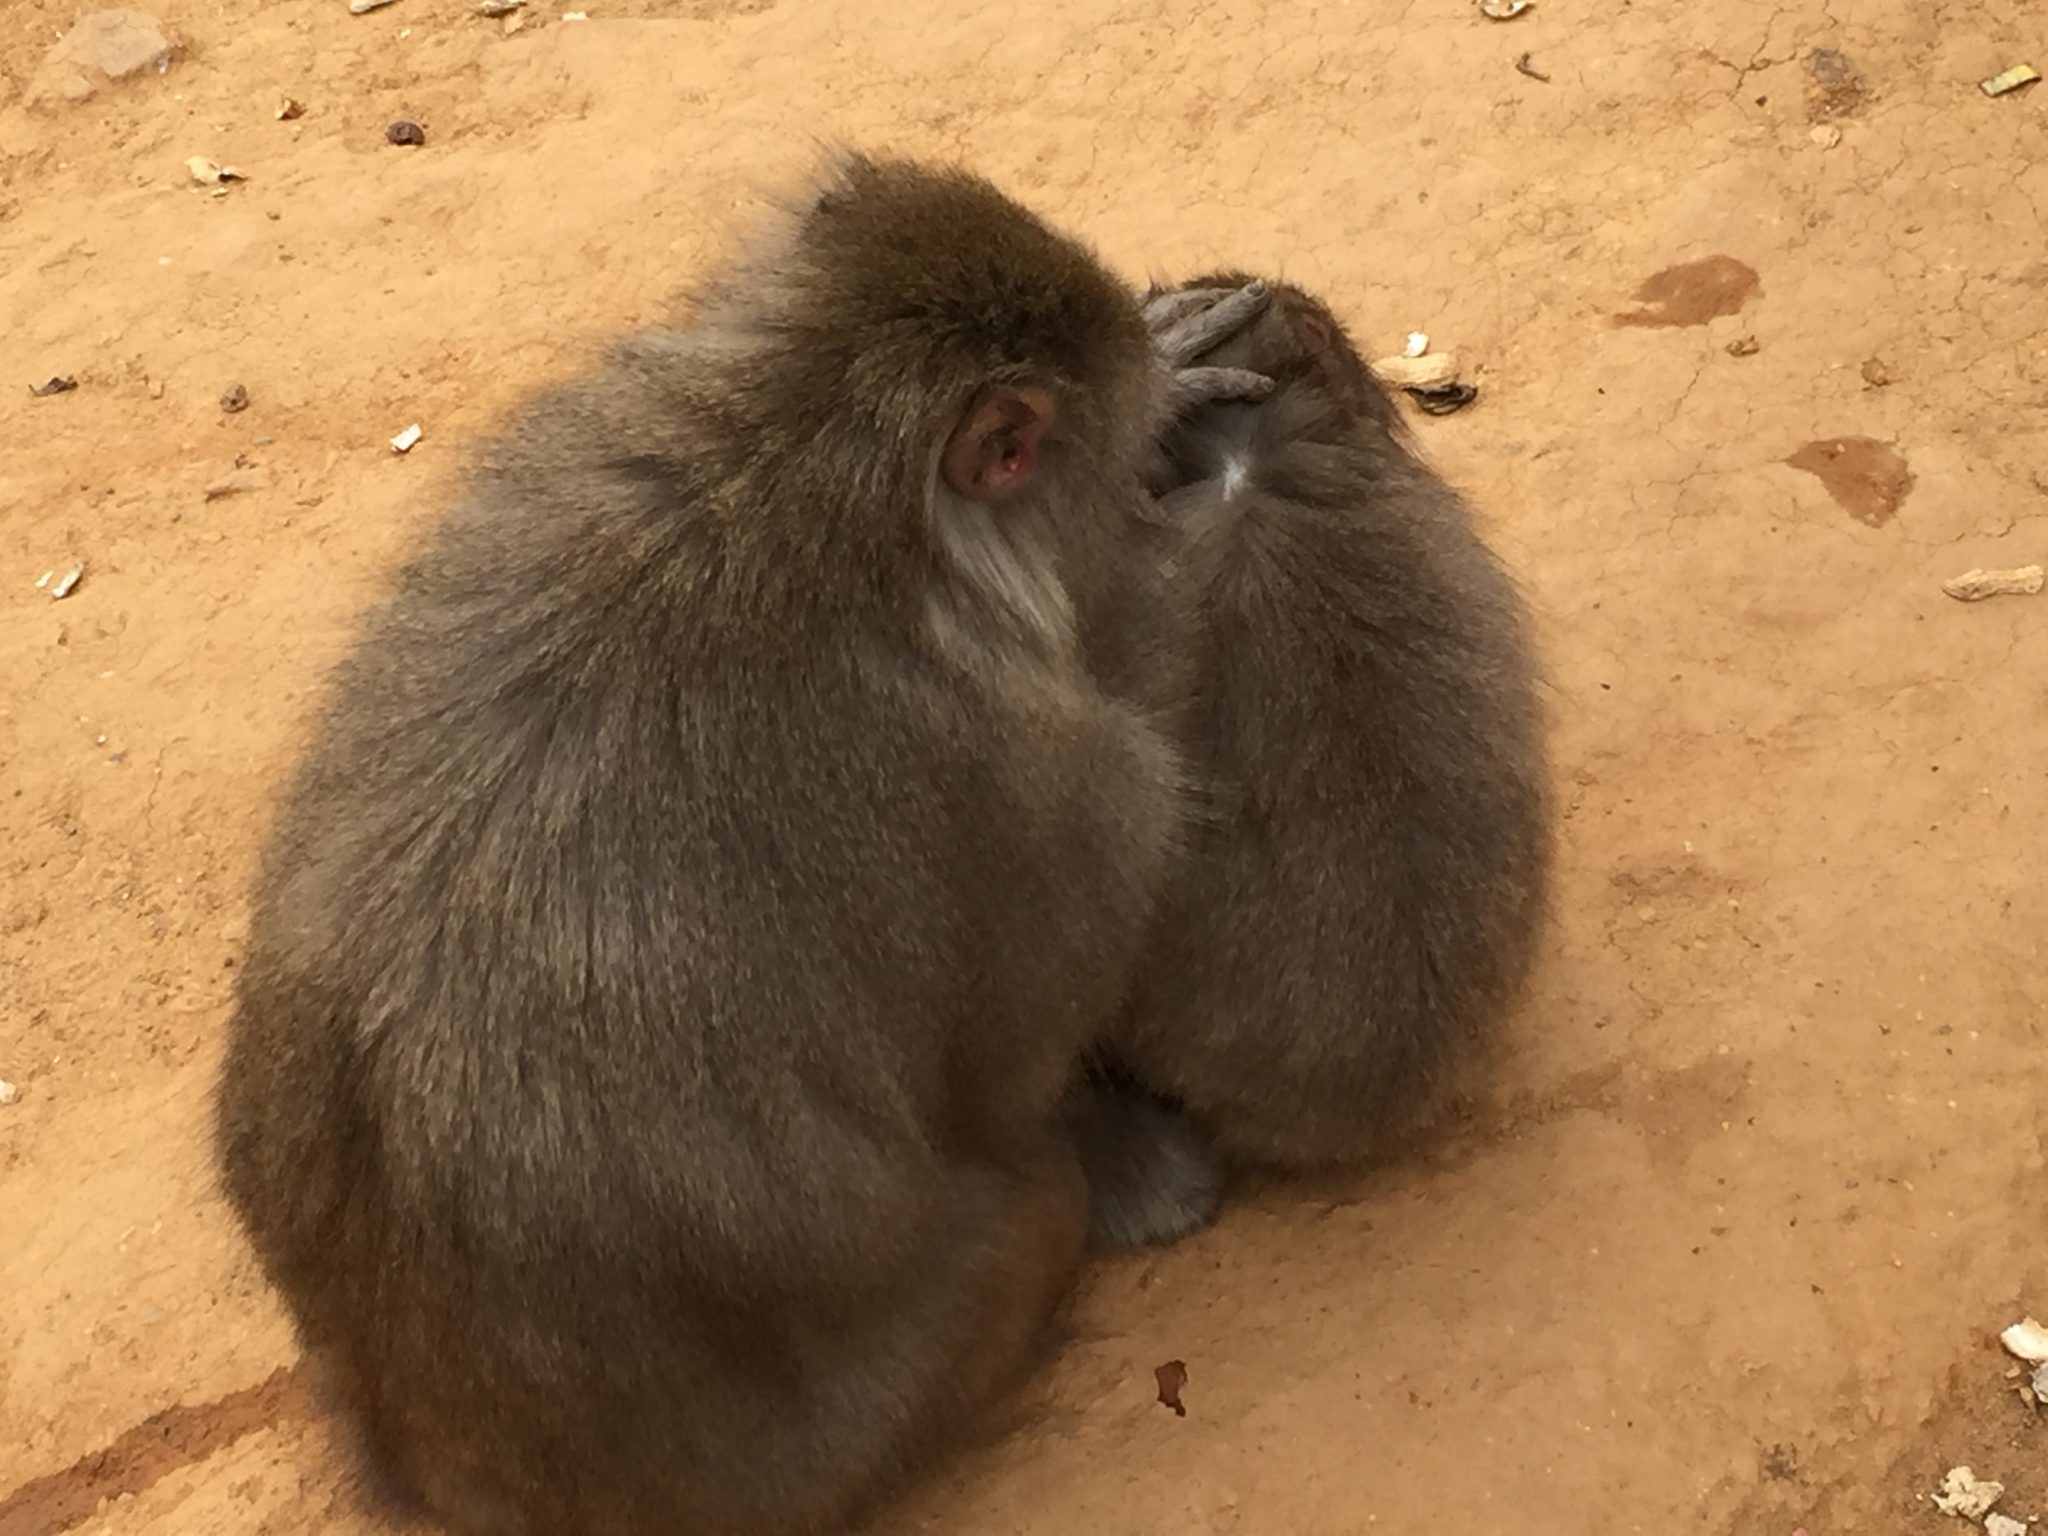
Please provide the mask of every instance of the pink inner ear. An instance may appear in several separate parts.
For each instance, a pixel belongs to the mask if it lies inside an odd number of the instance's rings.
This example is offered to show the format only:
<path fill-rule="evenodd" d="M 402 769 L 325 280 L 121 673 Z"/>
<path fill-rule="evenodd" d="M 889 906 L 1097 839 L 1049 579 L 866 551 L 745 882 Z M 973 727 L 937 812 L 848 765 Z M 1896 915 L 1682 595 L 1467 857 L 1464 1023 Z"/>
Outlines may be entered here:
<path fill-rule="evenodd" d="M 945 446 L 940 469 L 948 488 L 975 501 L 993 502 L 1023 489 L 1035 474 L 1044 435 L 1054 416 L 1054 401 L 1049 393 L 1038 388 L 1002 388 L 986 392 L 970 409 Z"/>

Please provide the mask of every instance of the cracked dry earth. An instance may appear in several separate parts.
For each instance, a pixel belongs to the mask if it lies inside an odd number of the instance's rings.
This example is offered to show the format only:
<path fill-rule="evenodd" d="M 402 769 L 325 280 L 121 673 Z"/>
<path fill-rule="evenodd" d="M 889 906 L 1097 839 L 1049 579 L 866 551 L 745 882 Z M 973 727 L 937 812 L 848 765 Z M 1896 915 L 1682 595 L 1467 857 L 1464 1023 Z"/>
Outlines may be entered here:
<path fill-rule="evenodd" d="M 2009 1513 L 2048 1514 L 2048 1434 L 2016 1395 L 1991 1335 L 2027 1307 L 2048 1314 L 2040 830 L 2048 810 L 2048 596 L 1951 602 L 1943 578 L 2048 556 L 2048 85 L 1991 100 L 1975 82 L 2016 61 L 2048 66 L 2048 20 L 2025 0 L 1541 2 L 1500 25 L 1466 1 L 1041 0 L 1029 12 L 956 0 L 592 0 L 580 24 L 541 4 L 516 36 L 459 0 L 406 0 L 357 18 L 338 0 L 161 0 L 190 51 L 169 73 L 31 111 L 26 88 L 73 0 L 10 0 L 0 15 L 0 676 L 0 1073 L 21 1091 L 0 1113 L 0 1534 L 365 1531 L 293 1373 L 290 1335 L 210 1187 L 201 1138 L 257 832 L 349 621 L 502 405 L 657 308 L 817 134 L 969 159 L 1136 274 L 1226 261 L 1285 272 L 1328 293 L 1373 354 L 1421 328 L 1479 377 L 1476 406 L 1417 426 L 1430 454 L 1470 493 L 1540 609 L 1552 670 L 1565 857 L 1555 942 L 1490 1097 L 1433 1156 L 1350 1180 L 1250 1187 L 1200 1240 L 1093 1270 L 1056 1352 L 985 1437 L 879 1518 L 874 1532 L 1163 1533 L 1948 1531 L 1922 1496 L 1955 1461 L 2007 1482 Z M 186 175 L 196 153 L 248 172 L 217 198 Z M 1185 1360 L 1184 1419 L 1155 1403 L 1155 1366 Z M 60 603 L 33 581 L 82 558 L 85 579 Z M 427 126 L 423 149 L 384 143 L 398 116 Z M 416 420 L 426 439 L 402 460 L 386 440 Z M 60 373 L 77 391 L 32 399 L 26 386 Z M 239 494 L 204 494 L 242 460 Z"/>

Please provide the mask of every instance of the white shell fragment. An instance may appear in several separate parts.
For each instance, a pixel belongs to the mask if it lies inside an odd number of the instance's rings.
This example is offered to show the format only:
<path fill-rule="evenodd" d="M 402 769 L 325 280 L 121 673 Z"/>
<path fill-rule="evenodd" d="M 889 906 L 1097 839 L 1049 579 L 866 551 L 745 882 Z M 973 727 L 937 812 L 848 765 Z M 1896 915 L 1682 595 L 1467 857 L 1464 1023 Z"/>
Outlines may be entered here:
<path fill-rule="evenodd" d="M 1373 363 L 1372 370 L 1383 381 L 1394 388 L 1438 388 L 1453 382 L 1457 377 L 1456 357 L 1448 353 L 1425 353 L 1382 358 Z"/>
<path fill-rule="evenodd" d="M 2004 1485 L 1994 1481 L 1977 1479 L 1969 1466 L 1958 1466 L 1950 1470 L 1944 1477 L 1941 1491 L 1933 1495 L 1933 1502 L 1944 1513 L 1980 1522 L 2004 1493 Z"/>
<path fill-rule="evenodd" d="M 416 423 L 407 427 L 390 440 L 390 447 L 394 453 L 401 454 L 409 452 L 423 437 L 423 428 Z"/>
<path fill-rule="evenodd" d="M 0 1106 L 11 1105 L 19 1098 L 19 1091 L 16 1085 L 0 1078 Z"/>
<path fill-rule="evenodd" d="M 349 9 L 351 14 L 360 15 L 379 9 L 394 2 L 394 0 L 350 0 Z"/>
<path fill-rule="evenodd" d="M 1409 333 L 1405 341 L 1404 356 L 1411 358 L 1421 357 L 1428 352 L 1430 339 L 1427 334 L 1418 331 Z"/>
<path fill-rule="evenodd" d="M 2048 1363 L 2048 1327 L 2029 1316 L 2005 1329 L 2000 1335 L 2000 1341 L 2007 1351 L 2019 1359 L 2030 1364 Z M 2041 569 L 2034 566 L 2035 585 L 2028 590 L 2039 591 L 2041 584 Z"/>
<path fill-rule="evenodd" d="M 1509 20 L 1521 14 L 1531 7 L 1532 0 L 1479 0 L 1479 8 L 1488 18 L 1498 21 Z"/>
<path fill-rule="evenodd" d="M 1942 591 L 1959 601 L 1972 602 L 1999 595 L 2032 595 L 2043 591 L 2044 568 L 2037 564 L 2015 568 L 1990 570 L 1975 568 L 1942 582 Z M 2031 1327 L 2044 1342 L 2048 1342 L 2048 1331 L 2030 1319 L 2014 1328 Z M 2023 1358 L 2048 1359 L 2048 1354 Z"/>
<path fill-rule="evenodd" d="M 77 587 L 84 573 L 84 563 L 78 563 L 71 566 L 55 583 L 49 591 L 53 600 L 60 600 L 69 596 Z"/>
<path fill-rule="evenodd" d="M 222 184 L 246 179 L 245 173 L 234 167 L 221 165 L 205 157 L 194 155 L 185 162 L 193 181 L 203 184 Z"/>
<path fill-rule="evenodd" d="M 478 9 L 479 14 L 487 18 L 494 18 L 508 15 L 526 4 L 528 0 L 481 0 Z"/>
<path fill-rule="evenodd" d="M 2025 1522 L 1999 1513 L 1989 1513 L 1984 1520 L 1984 1529 L 1987 1536 L 2028 1536 L 2028 1527 Z"/>

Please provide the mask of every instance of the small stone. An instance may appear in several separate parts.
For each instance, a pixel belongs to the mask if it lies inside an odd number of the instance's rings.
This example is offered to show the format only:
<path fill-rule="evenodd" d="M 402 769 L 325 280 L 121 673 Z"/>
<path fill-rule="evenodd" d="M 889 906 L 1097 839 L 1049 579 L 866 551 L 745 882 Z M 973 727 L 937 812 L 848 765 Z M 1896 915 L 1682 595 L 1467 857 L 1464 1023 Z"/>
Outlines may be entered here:
<path fill-rule="evenodd" d="M 393 437 L 390 441 L 391 450 L 397 454 L 406 454 L 423 438 L 423 428 L 415 422 Z"/>
<path fill-rule="evenodd" d="M 0 1106 L 12 1105 L 19 1099 L 19 1089 L 15 1084 L 0 1078 Z"/>
<path fill-rule="evenodd" d="M 502 17 L 516 11 L 527 3 L 527 0 L 481 0 L 477 10 L 481 16 L 488 18 Z"/>
<path fill-rule="evenodd" d="M 246 409 L 250 402 L 248 391 L 245 386 L 239 383 L 233 383 L 219 396 L 219 406 L 224 414 L 236 414 Z"/>
<path fill-rule="evenodd" d="M 62 375 L 54 376 L 43 383 L 31 387 L 31 395 L 38 398 L 46 398 L 74 391 L 78 388 L 78 382 L 75 376 Z"/>
<path fill-rule="evenodd" d="M 1843 136 L 1842 128 L 1830 122 L 1814 127 L 1810 133 L 1810 140 L 1822 149 L 1831 149 L 1836 147 L 1842 142 Z"/>
<path fill-rule="evenodd" d="M 356 15 L 366 14 L 393 3 L 395 0 L 350 0 L 349 9 L 351 14 Z"/>
<path fill-rule="evenodd" d="M 2028 1536 L 2028 1528 L 2025 1522 L 2000 1513 L 1993 1512 L 1987 1515 L 1984 1521 L 1985 1536 Z"/>
<path fill-rule="evenodd" d="M 2048 1363 L 2048 1328 L 2029 1315 L 2000 1332 L 2000 1341 L 2004 1348 L 2015 1357 L 2030 1364 Z"/>
<path fill-rule="evenodd" d="M 180 40 L 152 16 L 134 10 L 110 9 L 87 13 L 49 50 L 26 92 L 29 105 L 86 101 L 105 83 L 123 81 L 145 73 L 163 74 L 183 50 Z"/>
<path fill-rule="evenodd" d="M 425 129 L 417 123 L 407 120 L 399 120 L 392 123 L 387 127 L 385 136 L 389 143 L 396 146 L 423 146 L 427 141 Z"/>
<path fill-rule="evenodd" d="M 1745 335 L 1728 343 L 1725 349 L 1729 355 L 1738 358 L 1756 355 L 1760 350 L 1760 341 L 1753 335 Z"/>
<path fill-rule="evenodd" d="M 72 565 L 56 582 L 50 589 L 52 600 L 61 600 L 69 596 L 76 589 L 84 574 L 84 564 L 80 562 Z"/>
<path fill-rule="evenodd" d="M 1982 1521 L 2005 1492 L 2003 1484 L 1994 1481 L 1977 1479 L 1969 1466 L 1956 1466 L 1944 1475 L 1941 1491 L 1933 1495 L 1933 1503 L 1944 1513 L 1975 1521 Z"/>
<path fill-rule="evenodd" d="M 1187 1410 L 1182 1398 L 1182 1393 L 1189 1379 L 1188 1369 L 1182 1360 L 1171 1360 L 1157 1367 L 1154 1372 L 1157 1391 L 1157 1401 L 1181 1418 L 1187 1417 Z"/>
<path fill-rule="evenodd" d="M 289 96 L 280 97 L 275 113 L 276 119 L 282 121 L 293 121 L 303 116 L 305 109 L 303 103 Z"/>
<path fill-rule="evenodd" d="M 203 498 L 209 502 L 231 496 L 266 489 L 270 483 L 269 472 L 257 466 L 242 466 L 230 470 L 215 478 L 204 487 Z"/>
<path fill-rule="evenodd" d="M 1864 361 L 1860 368 L 1861 377 L 1867 386 L 1873 388 L 1883 388 L 1895 382 L 1896 376 L 1888 364 L 1882 358 L 1872 357 Z"/>

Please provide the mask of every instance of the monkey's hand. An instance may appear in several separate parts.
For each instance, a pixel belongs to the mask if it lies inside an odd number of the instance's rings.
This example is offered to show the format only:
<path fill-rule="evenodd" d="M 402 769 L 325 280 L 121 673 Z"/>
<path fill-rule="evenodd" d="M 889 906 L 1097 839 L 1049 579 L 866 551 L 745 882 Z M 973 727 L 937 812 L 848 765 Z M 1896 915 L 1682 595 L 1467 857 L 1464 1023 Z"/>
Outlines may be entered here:
<path fill-rule="evenodd" d="M 1209 288 L 1149 293 L 1141 302 L 1141 310 L 1163 360 L 1174 370 L 1173 407 L 1177 413 L 1207 402 L 1230 400 L 1254 401 L 1265 398 L 1274 386 L 1270 377 L 1245 369 L 1196 366 L 1200 358 L 1242 330 L 1263 312 L 1270 298 L 1265 283 L 1255 281 L 1235 290 Z"/>

